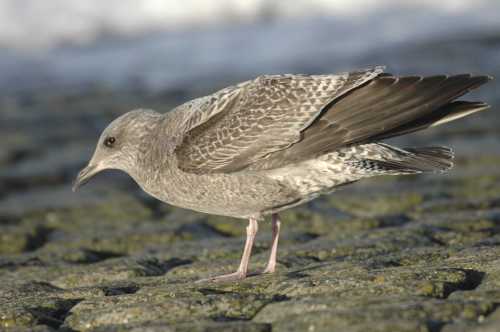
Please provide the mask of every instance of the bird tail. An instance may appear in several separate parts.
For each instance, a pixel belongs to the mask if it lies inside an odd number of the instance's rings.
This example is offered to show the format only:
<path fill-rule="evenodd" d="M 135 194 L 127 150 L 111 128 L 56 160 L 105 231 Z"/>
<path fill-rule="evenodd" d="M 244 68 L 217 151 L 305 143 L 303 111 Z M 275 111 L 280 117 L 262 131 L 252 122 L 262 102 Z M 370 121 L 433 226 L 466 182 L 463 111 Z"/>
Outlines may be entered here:
<path fill-rule="evenodd" d="M 381 159 L 363 159 L 357 162 L 357 166 L 375 173 L 392 175 L 401 174 L 411 174 L 431 172 L 445 172 L 452 168 L 454 155 L 452 149 L 447 147 L 429 147 L 407 148 L 401 149 L 385 144 L 378 144 L 377 147 L 381 149 Z"/>

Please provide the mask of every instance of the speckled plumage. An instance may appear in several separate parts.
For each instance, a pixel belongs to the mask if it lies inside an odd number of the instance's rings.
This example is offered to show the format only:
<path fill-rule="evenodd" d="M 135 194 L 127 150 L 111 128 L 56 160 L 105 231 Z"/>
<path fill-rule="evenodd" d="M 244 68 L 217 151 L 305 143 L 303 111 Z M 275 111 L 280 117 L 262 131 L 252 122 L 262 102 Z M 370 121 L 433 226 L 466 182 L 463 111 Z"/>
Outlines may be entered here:
<path fill-rule="evenodd" d="M 224 89 L 210 96 L 189 102 L 179 107 L 178 111 L 184 112 L 188 118 L 186 122 L 189 129 L 176 150 L 180 168 L 188 172 L 201 173 L 234 172 L 245 168 L 270 153 L 281 150 L 300 140 L 302 131 L 312 123 L 326 105 L 347 92 L 382 73 L 384 67 L 377 67 L 371 70 L 333 75 L 283 75 L 261 76 L 254 80 L 241 83 L 235 86 Z"/>
<path fill-rule="evenodd" d="M 145 191 L 162 201 L 181 207 L 212 214 L 250 219 L 247 242 L 255 236 L 258 219 L 308 201 L 322 194 L 332 192 L 335 188 L 375 175 L 391 175 L 448 170 L 452 165 L 452 154 L 449 148 L 433 147 L 400 149 L 378 142 L 385 138 L 401 135 L 447 122 L 487 108 L 486 103 L 454 101 L 458 97 L 488 81 L 490 77 L 465 75 L 421 77 L 417 76 L 397 77 L 383 72 L 383 66 L 375 68 L 334 75 L 283 75 L 261 76 L 186 103 L 165 114 L 160 114 L 150 110 L 137 110 L 129 112 L 116 120 L 103 132 L 89 166 L 81 172 L 77 185 L 104 168 L 117 168 L 129 173 Z M 250 249 L 246 247 L 238 277 L 245 275 Z M 277 222 L 273 238 L 274 258 L 280 221 L 275 217 L 273 223 Z M 105 141 L 110 137 L 117 142 L 112 146 Z M 271 260 L 267 270 L 275 270 Z"/>

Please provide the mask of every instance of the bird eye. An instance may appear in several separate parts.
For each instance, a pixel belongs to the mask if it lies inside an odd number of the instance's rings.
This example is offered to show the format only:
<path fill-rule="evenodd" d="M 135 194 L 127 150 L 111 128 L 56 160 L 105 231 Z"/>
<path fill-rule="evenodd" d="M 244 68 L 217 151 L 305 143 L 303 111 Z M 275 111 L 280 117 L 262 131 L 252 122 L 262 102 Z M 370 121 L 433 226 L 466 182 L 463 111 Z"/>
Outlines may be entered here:
<path fill-rule="evenodd" d="M 107 147 L 112 147 L 114 144 L 116 140 L 115 137 L 107 137 L 104 142 L 104 145 Z"/>

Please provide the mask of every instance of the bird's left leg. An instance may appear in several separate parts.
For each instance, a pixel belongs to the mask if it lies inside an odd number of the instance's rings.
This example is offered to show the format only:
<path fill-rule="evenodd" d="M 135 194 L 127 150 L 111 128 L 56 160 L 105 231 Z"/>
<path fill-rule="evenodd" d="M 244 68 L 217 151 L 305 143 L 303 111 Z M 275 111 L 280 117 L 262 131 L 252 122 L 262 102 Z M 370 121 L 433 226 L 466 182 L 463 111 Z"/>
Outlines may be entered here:
<path fill-rule="evenodd" d="M 281 223 L 279 215 L 277 213 L 273 213 L 275 214 L 272 214 L 272 241 L 270 254 L 267 266 L 262 272 L 263 273 L 271 273 L 275 272 L 277 256 L 278 240 L 279 240 L 280 226 Z"/>

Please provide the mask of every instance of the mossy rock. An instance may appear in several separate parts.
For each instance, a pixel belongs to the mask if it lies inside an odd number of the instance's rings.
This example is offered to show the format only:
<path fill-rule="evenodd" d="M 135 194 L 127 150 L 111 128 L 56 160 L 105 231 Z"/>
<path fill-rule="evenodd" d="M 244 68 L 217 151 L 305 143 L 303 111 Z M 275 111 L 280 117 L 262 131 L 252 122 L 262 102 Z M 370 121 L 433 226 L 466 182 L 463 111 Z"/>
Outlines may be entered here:
<path fill-rule="evenodd" d="M 423 198 L 421 194 L 409 192 L 411 193 L 391 194 L 382 193 L 375 195 L 359 195 L 336 197 L 332 196 L 329 200 L 332 206 L 342 211 L 347 212 L 353 215 L 361 217 L 370 217 L 386 215 L 398 214 L 410 211 L 423 202 Z"/>
<path fill-rule="evenodd" d="M 152 214 L 151 210 L 137 200 L 130 196 L 119 194 L 111 195 L 101 203 L 86 206 L 35 212 L 31 213 L 21 221 L 25 223 L 42 223 L 48 227 L 55 229 L 68 230 L 76 230 L 81 228 L 100 227 L 106 225 L 119 227 L 130 222 L 137 222 L 151 218 Z"/>

